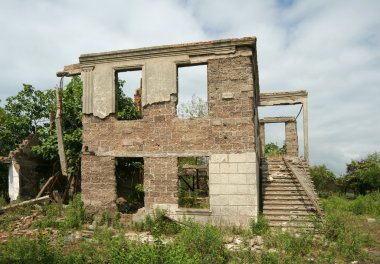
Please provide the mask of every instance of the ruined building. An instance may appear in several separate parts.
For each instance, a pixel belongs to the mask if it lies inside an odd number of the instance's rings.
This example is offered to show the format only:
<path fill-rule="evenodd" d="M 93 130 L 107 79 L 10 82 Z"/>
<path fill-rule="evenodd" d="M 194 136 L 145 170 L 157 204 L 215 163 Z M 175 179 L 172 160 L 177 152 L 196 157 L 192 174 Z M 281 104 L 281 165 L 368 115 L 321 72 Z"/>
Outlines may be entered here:
<path fill-rule="evenodd" d="M 21 198 L 24 199 L 33 198 L 37 195 L 39 188 L 39 181 L 40 177 L 36 169 L 40 163 L 40 161 L 37 156 L 37 155 L 32 152 L 32 147 L 38 144 L 38 140 L 36 136 L 30 135 L 13 151 L 11 151 L 8 157 L 0 157 L 0 163 L 6 164 L 8 167 L 8 195 L 11 201 Z"/>
<path fill-rule="evenodd" d="M 308 213 L 317 201 L 306 170 L 308 161 L 298 162 L 298 143 L 295 117 L 273 120 L 259 120 L 258 107 L 264 105 L 303 103 L 307 112 L 307 92 L 260 94 L 256 46 L 256 37 L 243 38 L 125 50 L 81 55 L 78 63 L 64 68 L 71 75 L 80 74 L 83 81 L 83 143 L 84 149 L 82 157 L 82 199 L 87 206 L 98 209 L 116 209 L 118 194 L 116 171 L 121 158 L 139 159 L 143 166 L 143 207 L 136 212 L 135 219 L 157 207 L 167 210 L 170 217 L 175 218 L 190 216 L 201 222 L 208 222 L 218 225 L 249 225 L 250 221 L 257 218 L 260 210 L 264 210 L 274 225 Z M 208 112 L 206 116 L 181 120 L 177 115 L 178 89 L 178 68 L 195 65 L 207 65 L 207 95 Z M 141 120 L 117 120 L 117 92 L 118 72 L 142 70 L 141 93 Z M 286 122 L 288 156 L 294 156 L 293 160 L 280 159 L 273 161 L 264 160 L 261 141 L 264 141 L 264 125 L 268 122 Z M 181 167 L 186 173 L 194 170 L 186 183 L 190 189 L 207 184 L 207 204 L 202 208 L 179 207 L 179 196 L 181 192 Z M 307 159 L 307 115 L 304 111 L 305 155 Z M 202 162 L 183 166 L 181 161 L 188 157 Z M 286 184 L 273 186 L 277 176 Z M 297 173 L 305 179 L 303 183 L 296 177 Z M 286 170 L 289 175 L 279 175 Z M 297 207 L 291 201 L 297 201 Z"/>

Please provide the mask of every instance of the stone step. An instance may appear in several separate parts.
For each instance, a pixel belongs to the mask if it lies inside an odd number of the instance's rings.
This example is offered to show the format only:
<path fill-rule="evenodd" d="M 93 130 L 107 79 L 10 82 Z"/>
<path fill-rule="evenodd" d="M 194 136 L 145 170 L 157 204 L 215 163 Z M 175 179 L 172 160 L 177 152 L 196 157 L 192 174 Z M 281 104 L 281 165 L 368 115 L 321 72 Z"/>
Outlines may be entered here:
<path fill-rule="evenodd" d="M 303 191 L 302 187 L 300 186 L 301 185 L 297 186 L 292 185 L 294 186 L 273 185 L 268 186 L 268 185 L 263 187 L 265 192 L 270 191 Z"/>
<path fill-rule="evenodd" d="M 264 207 L 268 205 L 271 206 L 283 206 L 281 205 L 292 206 L 312 206 L 312 202 L 309 200 L 301 200 L 295 199 L 287 200 L 274 199 L 270 200 L 265 200 L 263 201 L 263 205 Z"/>
<path fill-rule="evenodd" d="M 306 193 L 302 190 L 264 190 L 264 195 L 272 195 L 289 196 L 295 196 L 299 195 L 302 196 L 306 196 Z"/>
<path fill-rule="evenodd" d="M 265 188 L 270 187 L 279 187 L 277 188 L 284 187 L 282 188 L 293 187 L 302 188 L 302 187 L 299 183 L 291 182 L 281 182 L 274 181 L 270 182 L 267 182 L 263 183 L 263 187 Z"/>
<path fill-rule="evenodd" d="M 274 221 L 289 221 L 300 222 L 298 221 L 307 222 L 312 222 L 314 221 L 311 214 L 307 215 L 269 215 L 263 214 L 265 218 L 271 222 Z"/>
<path fill-rule="evenodd" d="M 269 210 L 282 211 L 280 210 L 289 211 L 295 210 L 300 211 L 310 211 L 315 209 L 311 206 L 311 204 L 308 206 L 304 204 L 295 205 L 285 204 L 264 204 L 263 207 L 263 211 Z"/>
<path fill-rule="evenodd" d="M 312 212 L 304 210 L 265 210 L 264 208 L 263 213 L 266 216 L 274 215 L 272 216 L 299 216 L 297 215 L 304 216 L 308 216 L 312 214 Z"/>
<path fill-rule="evenodd" d="M 264 184 L 269 183 L 298 183 L 298 180 L 291 178 L 293 179 L 287 179 L 283 178 L 281 179 L 274 179 L 270 181 L 266 179 L 263 180 L 263 182 Z"/>
<path fill-rule="evenodd" d="M 265 202 L 265 201 L 276 200 L 282 200 L 291 202 L 292 200 L 303 201 L 308 201 L 309 203 L 309 198 L 307 196 L 293 195 L 294 196 L 288 195 L 270 195 L 264 194 L 263 200 L 264 198 L 264 204 Z"/>

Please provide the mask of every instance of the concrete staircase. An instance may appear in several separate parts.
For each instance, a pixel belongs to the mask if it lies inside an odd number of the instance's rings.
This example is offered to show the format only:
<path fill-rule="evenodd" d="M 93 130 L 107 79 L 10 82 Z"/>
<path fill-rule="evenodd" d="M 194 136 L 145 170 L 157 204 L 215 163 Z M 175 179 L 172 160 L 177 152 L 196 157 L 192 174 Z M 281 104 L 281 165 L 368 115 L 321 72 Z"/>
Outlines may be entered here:
<path fill-rule="evenodd" d="M 319 212 L 321 213 L 319 206 L 319 201 L 309 174 L 307 163 L 298 158 L 285 159 L 281 158 L 265 158 L 261 160 L 262 178 L 263 216 L 269 221 L 269 225 L 273 227 L 278 227 L 313 228 L 313 220 L 312 216 Z"/>

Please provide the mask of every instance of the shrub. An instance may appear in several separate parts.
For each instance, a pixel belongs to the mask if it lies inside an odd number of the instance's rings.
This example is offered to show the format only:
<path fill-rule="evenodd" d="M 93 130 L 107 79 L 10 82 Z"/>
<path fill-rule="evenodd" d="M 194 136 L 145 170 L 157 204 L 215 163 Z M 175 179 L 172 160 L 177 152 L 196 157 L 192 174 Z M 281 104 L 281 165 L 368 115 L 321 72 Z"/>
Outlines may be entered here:
<path fill-rule="evenodd" d="M 30 239 L 22 237 L 15 237 L 8 240 L 5 244 L 1 246 L 0 263 L 32 263 L 30 264 L 39 263 L 58 263 L 62 260 L 63 256 L 59 252 L 59 248 L 56 248 L 49 246 L 49 239 L 45 236 L 41 236 L 36 240 Z"/>
<path fill-rule="evenodd" d="M 178 225 L 178 224 L 166 217 L 166 211 L 159 208 L 154 209 L 153 216 L 149 215 L 146 216 L 144 221 L 140 222 L 134 223 L 132 227 L 133 228 L 139 231 L 149 231 L 154 234 L 159 235 L 163 234 L 166 235 L 172 235 L 176 234 L 181 230 L 181 226 Z"/>
<path fill-rule="evenodd" d="M 65 226 L 68 228 L 80 228 L 84 222 L 85 218 L 85 212 L 84 205 L 81 199 L 80 195 L 75 195 L 73 199 L 68 205 L 65 211 Z"/>
<path fill-rule="evenodd" d="M 52 203 L 43 207 L 43 212 L 46 216 L 40 219 L 39 219 L 32 224 L 33 227 L 43 228 L 50 227 L 56 227 L 54 228 L 60 227 L 60 223 L 56 220 L 61 214 L 61 209 L 59 204 Z"/>
<path fill-rule="evenodd" d="M 201 226 L 193 223 L 189 223 L 190 227 L 182 230 L 178 235 L 174 241 L 177 246 L 185 250 L 193 259 L 195 263 L 225 263 L 228 258 L 228 254 L 225 248 L 224 244 L 222 240 L 222 235 L 220 231 L 215 227 L 210 225 Z"/>
<path fill-rule="evenodd" d="M 262 235 L 268 232 L 269 230 L 269 226 L 268 222 L 263 215 L 260 214 L 258 217 L 257 222 L 254 221 L 254 219 L 251 223 L 251 229 L 253 234 L 256 235 Z"/>

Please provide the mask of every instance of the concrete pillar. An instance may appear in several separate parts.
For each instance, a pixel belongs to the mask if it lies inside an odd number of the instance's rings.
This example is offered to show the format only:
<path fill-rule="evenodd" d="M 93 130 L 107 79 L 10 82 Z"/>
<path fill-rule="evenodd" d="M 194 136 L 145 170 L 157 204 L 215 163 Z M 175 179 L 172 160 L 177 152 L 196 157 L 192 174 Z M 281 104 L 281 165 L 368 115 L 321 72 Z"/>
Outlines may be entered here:
<path fill-rule="evenodd" d="M 259 123 L 259 136 L 260 152 L 261 150 L 260 156 L 263 157 L 264 157 L 265 153 L 265 123 Z"/>
<path fill-rule="evenodd" d="M 306 161 L 309 161 L 309 157 L 308 142 L 308 101 L 307 97 L 303 99 L 303 124 L 304 142 L 304 157 Z"/>
<path fill-rule="evenodd" d="M 298 141 L 297 129 L 297 125 L 296 120 L 292 121 L 285 122 L 285 138 L 286 150 L 286 154 L 289 156 L 298 156 L 299 152 Z"/>

